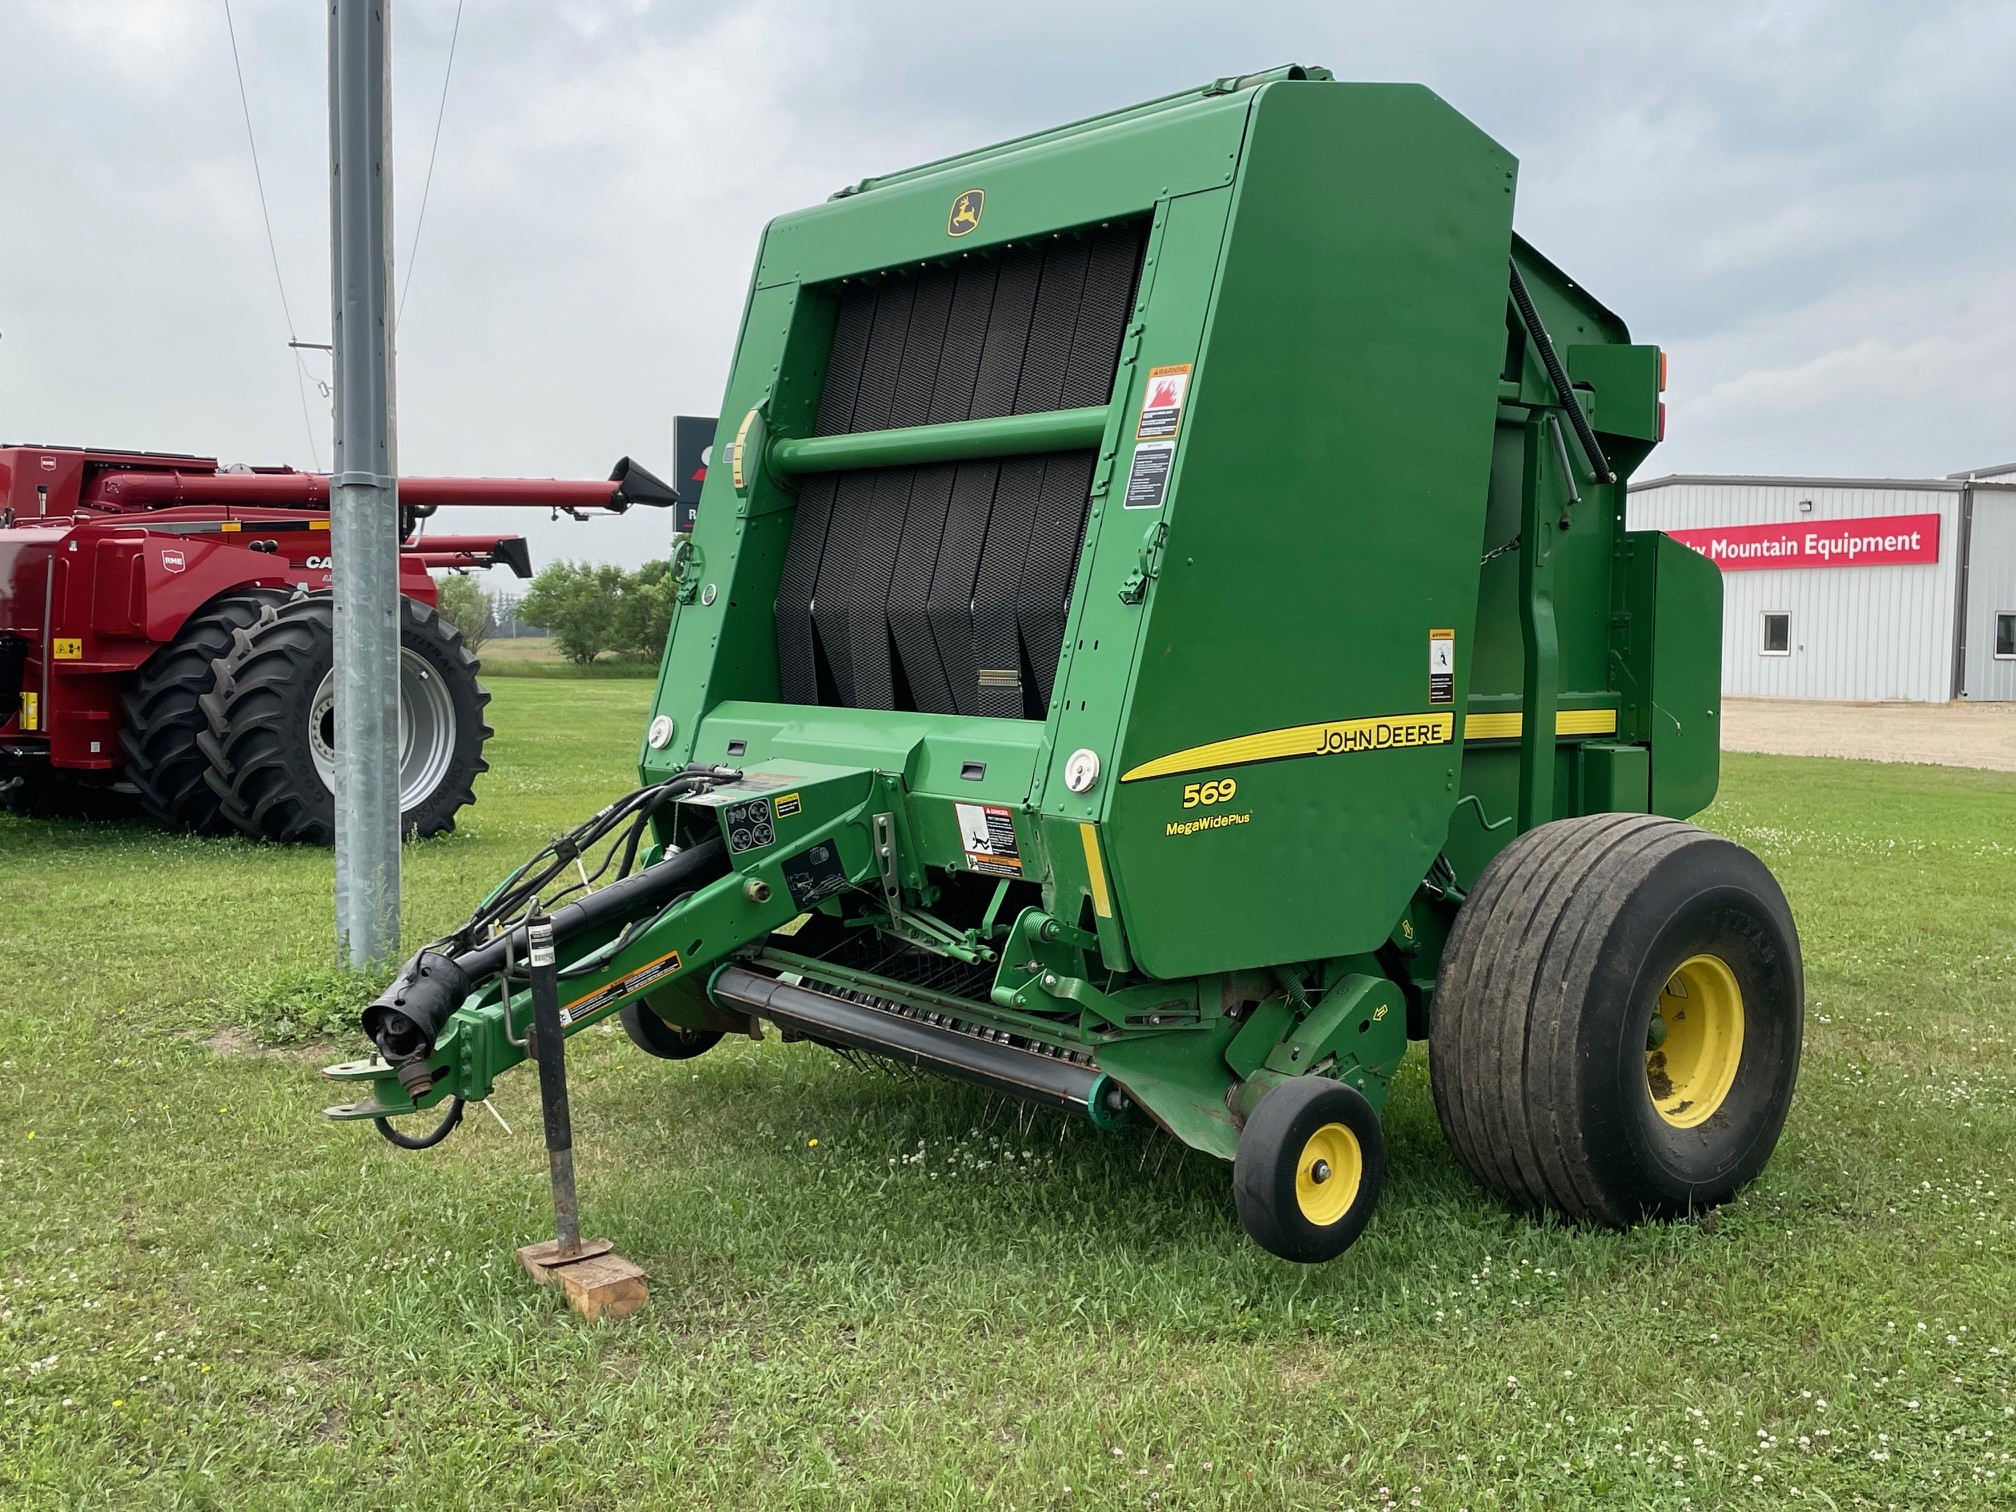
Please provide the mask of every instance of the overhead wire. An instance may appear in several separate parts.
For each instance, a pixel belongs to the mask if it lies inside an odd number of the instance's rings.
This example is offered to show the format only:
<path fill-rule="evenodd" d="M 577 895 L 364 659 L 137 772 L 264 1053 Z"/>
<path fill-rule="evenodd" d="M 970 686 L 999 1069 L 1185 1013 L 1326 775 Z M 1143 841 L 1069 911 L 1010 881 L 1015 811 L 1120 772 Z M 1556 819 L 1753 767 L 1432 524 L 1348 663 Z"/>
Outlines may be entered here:
<path fill-rule="evenodd" d="M 413 274 L 434 173 L 458 40 L 464 0 L 457 0 L 428 162 L 421 199 L 395 316 L 395 323 L 403 317 L 403 310 Z"/>
<path fill-rule="evenodd" d="M 298 346 L 298 335 L 287 296 L 261 168 L 230 0 L 222 0 L 230 47 L 269 253 L 296 370 L 298 394 L 315 470 L 319 471 L 319 449 L 315 437 L 315 429 L 307 397 L 307 385 L 311 380 Z"/>

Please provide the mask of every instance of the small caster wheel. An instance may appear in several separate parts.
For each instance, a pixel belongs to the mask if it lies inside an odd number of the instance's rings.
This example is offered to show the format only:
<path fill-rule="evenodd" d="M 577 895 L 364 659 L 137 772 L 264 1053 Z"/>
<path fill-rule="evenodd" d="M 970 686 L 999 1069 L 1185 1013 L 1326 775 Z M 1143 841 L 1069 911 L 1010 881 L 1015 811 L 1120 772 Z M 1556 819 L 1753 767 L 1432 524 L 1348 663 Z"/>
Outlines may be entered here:
<path fill-rule="evenodd" d="M 722 1039 L 722 1031 L 684 1029 L 669 1023 L 641 1001 L 633 1001 L 620 1009 L 618 1017 L 627 1036 L 638 1048 L 655 1057 L 668 1060 L 683 1060 L 695 1057 L 710 1049 Z"/>
<path fill-rule="evenodd" d="M 1311 1075 L 1282 1083 L 1264 1096 L 1243 1129 L 1234 1157 L 1234 1189 L 1237 1212 L 1251 1237 L 1275 1255 L 1301 1264 L 1334 1259 L 1353 1243 L 1368 1223 L 1385 1179 L 1385 1154 L 1378 1116 L 1358 1089 L 1326 1078 Z"/>

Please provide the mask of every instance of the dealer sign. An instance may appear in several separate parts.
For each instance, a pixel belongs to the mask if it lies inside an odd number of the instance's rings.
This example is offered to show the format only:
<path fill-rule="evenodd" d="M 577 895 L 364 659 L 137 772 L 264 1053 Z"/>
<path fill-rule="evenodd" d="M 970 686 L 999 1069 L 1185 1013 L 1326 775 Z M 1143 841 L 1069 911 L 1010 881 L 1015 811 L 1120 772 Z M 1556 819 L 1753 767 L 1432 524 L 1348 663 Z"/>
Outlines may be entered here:
<path fill-rule="evenodd" d="M 1941 515 L 1933 513 L 1787 523 L 1672 530 L 1667 533 L 1728 571 L 1937 563 Z"/>

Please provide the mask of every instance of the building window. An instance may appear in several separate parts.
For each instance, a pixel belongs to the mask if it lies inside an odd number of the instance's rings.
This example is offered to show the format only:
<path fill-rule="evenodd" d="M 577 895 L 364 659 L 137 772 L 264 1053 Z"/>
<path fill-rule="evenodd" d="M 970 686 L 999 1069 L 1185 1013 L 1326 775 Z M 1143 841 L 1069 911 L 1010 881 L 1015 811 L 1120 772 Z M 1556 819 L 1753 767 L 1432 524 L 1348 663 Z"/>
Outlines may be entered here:
<path fill-rule="evenodd" d="M 1789 655 L 1789 612 L 1767 611 L 1762 616 L 1762 639 L 1759 654 L 1773 656 Z"/>
<path fill-rule="evenodd" d="M 1994 658 L 2016 660 L 2016 611 L 1998 612 L 1995 616 L 1995 637 Z"/>

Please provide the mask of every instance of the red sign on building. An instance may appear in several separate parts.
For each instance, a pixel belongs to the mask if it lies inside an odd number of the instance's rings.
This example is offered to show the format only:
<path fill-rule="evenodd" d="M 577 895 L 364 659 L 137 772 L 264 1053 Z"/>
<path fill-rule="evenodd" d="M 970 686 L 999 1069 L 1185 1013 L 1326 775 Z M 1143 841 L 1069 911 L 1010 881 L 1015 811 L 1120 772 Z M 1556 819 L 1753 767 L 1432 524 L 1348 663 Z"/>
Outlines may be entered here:
<path fill-rule="evenodd" d="M 1939 559 L 1940 514 L 1934 513 L 1673 530 L 1668 534 L 1716 563 L 1724 571 L 1791 569 L 1936 563 Z"/>

